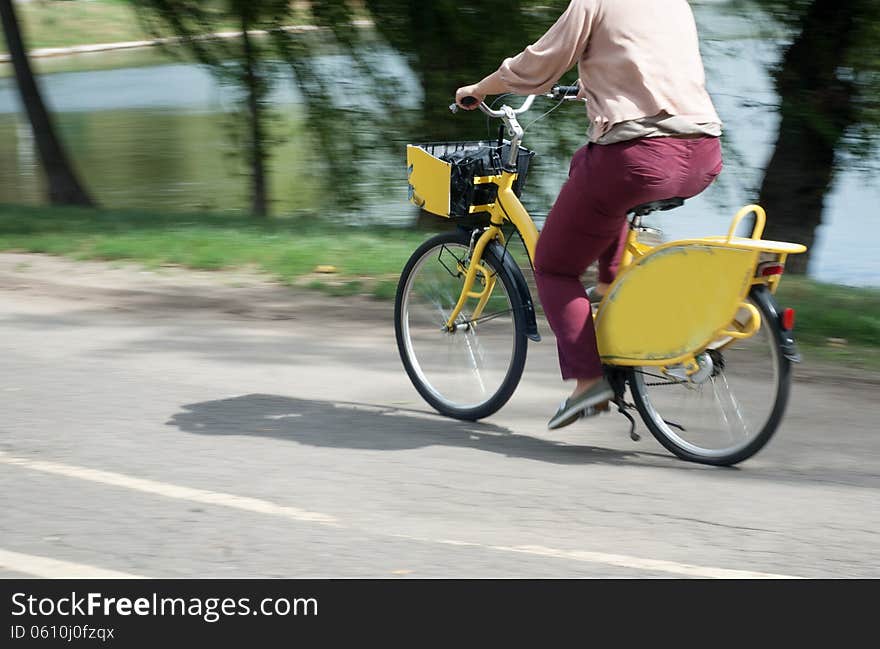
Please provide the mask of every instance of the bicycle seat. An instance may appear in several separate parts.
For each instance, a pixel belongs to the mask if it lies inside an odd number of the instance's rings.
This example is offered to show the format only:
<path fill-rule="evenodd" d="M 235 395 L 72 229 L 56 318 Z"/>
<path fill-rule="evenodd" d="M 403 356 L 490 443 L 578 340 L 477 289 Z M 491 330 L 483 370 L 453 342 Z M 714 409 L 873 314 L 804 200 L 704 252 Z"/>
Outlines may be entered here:
<path fill-rule="evenodd" d="M 628 210 L 627 214 L 634 214 L 637 216 L 644 216 L 653 212 L 673 209 L 682 206 L 685 201 L 680 198 L 671 198 L 646 203 L 636 206 Z"/>

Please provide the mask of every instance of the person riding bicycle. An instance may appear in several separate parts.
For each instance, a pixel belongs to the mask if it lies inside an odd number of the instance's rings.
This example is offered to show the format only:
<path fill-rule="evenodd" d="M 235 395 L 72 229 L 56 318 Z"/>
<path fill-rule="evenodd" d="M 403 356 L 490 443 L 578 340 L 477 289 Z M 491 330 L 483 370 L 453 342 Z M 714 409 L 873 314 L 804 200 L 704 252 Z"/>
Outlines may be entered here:
<path fill-rule="evenodd" d="M 535 277 L 540 300 L 556 339 L 562 380 L 576 380 L 576 386 L 548 423 L 550 429 L 565 427 L 615 396 L 605 377 L 597 346 L 590 299 L 600 300 L 615 278 L 628 230 L 627 213 L 632 207 L 657 200 L 694 197 L 708 187 L 722 170 L 720 141 L 722 125 L 707 90 L 694 17 L 687 0 L 571 0 L 567 9 L 540 39 L 516 56 L 505 59 L 499 69 L 475 84 L 458 88 L 455 101 L 462 109 L 473 110 L 489 95 L 508 93 L 524 95 L 546 93 L 574 64 L 578 65 L 580 96 L 586 99 L 590 123 L 588 143 L 573 155 L 568 176 L 540 232 L 534 260 Z M 598 260 L 598 284 L 587 293 L 580 279 L 589 266 Z"/>

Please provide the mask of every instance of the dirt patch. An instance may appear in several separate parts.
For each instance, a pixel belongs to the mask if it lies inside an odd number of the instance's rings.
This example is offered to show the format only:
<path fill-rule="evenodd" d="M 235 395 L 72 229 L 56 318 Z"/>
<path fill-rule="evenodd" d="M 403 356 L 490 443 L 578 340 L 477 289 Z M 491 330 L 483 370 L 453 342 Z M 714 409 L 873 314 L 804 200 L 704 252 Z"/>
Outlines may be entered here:
<path fill-rule="evenodd" d="M 222 313 L 244 319 L 283 320 L 318 320 L 329 322 L 340 319 L 392 324 L 392 303 L 361 296 L 334 298 L 311 290 L 283 285 L 264 274 L 251 269 L 223 271 L 201 271 L 165 265 L 155 269 L 125 262 L 78 261 L 41 254 L 0 253 L 0 295 L 5 300 L 88 302 L 90 306 L 137 313 L 142 317 L 155 319 L 186 317 L 202 312 Z"/>
<path fill-rule="evenodd" d="M 253 269 L 201 271 L 172 266 L 149 269 L 139 264 L 123 262 L 81 261 L 41 254 L 0 253 L 0 298 L 7 301 L 69 301 L 114 311 L 132 312 L 145 319 L 172 319 L 197 316 L 201 313 L 222 313 L 228 317 L 246 320 L 289 320 L 340 330 L 361 325 L 385 327 L 393 327 L 393 302 L 360 295 L 335 297 L 296 286 L 286 286 Z M 810 359 L 794 367 L 796 381 L 815 383 L 844 382 L 880 385 L 880 373 L 859 369 L 840 363 Z M 548 342 L 551 337 L 545 321 L 539 325 Z"/>

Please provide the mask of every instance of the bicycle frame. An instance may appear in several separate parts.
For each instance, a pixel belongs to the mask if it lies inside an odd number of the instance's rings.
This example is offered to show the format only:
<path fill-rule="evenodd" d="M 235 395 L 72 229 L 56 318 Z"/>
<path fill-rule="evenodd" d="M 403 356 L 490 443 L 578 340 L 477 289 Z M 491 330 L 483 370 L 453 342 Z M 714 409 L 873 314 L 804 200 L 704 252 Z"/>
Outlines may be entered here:
<path fill-rule="evenodd" d="M 447 330 L 454 331 L 455 322 L 469 298 L 476 298 L 480 300 L 472 315 L 473 320 L 477 320 L 491 295 L 495 280 L 479 263 L 488 244 L 497 239 L 503 240 L 502 225 L 507 221 L 514 225 L 526 246 L 530 261 L 534 261 L 534 255 L 538 237 L 538 230 L 528 213 L 513 191 L 513 184 L 517 177 L 516 173 L 505 171 L 500 175 L 474 178 L 475 184 L 495 183 L 498 187 L 497 198 L 493 204 L 471 207 L 471 213 L 488 212 L 490 224 L 472 244 L 472 249 L 460 297 L 446 324 Z M 478 271 L 488 280 L 480 293 L 474 293 L 473 289 Z"/>
<path fill-rule="evenodd" d="M 653 366 L 671 368 L 684 378 L 700 370 L 696 357 L 710 345 L 720 347 L 754 335 L 761 328 L 761 313 L 746 300 L 753 285 L 764 284 L 775 293 L 787 255 L 805 252 L 807 247 L 798 244 L 761 240 L 767 217 L 762 207 L 749 204 L 736 213 L 727 236 L 714 236 L 669 242 L 655 247 L 638 241 L 639 226 L 630 227 L 619 272 L 594 315 L 599 351 L 604 364 L 624 367 Z M 494 240 L 504 241 L 501 226 L 508 222 L 517 229 L 533 264 L 539 233 L 530 216 L 512 189 L 517 174 L 508 168 L 500 174 L 473 179 L 475 184 L 494 183 L 498 189 L 494 203 L 470 206 L 470 214 L 488 213 L 489 223 L 482 231 L 475 230 L 467 260 L 458 264 L 464 278 L 461 294 L 446 322 L 446 330 L 454 333 L 459 325 L 455 324 L 469 299 L 479 300 L 466 326 L 475 326 L 495 287 L 495 278 L 481 263 L 485 249 Z M 444 215 L 444 199 L 448 205 L 449 177 L 439 178 L 437 166 L 427 162 L 428 154 L 414 146 L 408 156 L 413 203 L 433 213 Z M 513 138 L 512 161 L 523 134 L 515 116 L 530 107 L 532 97 L 517 112 L 505 105 L 499 112 L 483 108 L 483 112 L 504 119 Z M 750 238 L 734 236 L 743 217 L 755 213 L 755 224 Z M 483 277 L 481 291 L 473 290 L 479 274 Z M 763 263 L 771 264 L 772 273 L 761 273 Z M 415 194 L 417 185 L 422 195 Z"/>
<path fill-rule="evenodd" d="M 757 272 L 763 255 L 771 257 L 781 269 L 788 255 L 802 252 L 807 248 L 797 244 L 761 240 L 767 215 L 759 205 L 748 205 L 736 214 L 727 236 L 674 241 L 657 246 L 650 246 L 639 241 L 637 228 L 630 229 L 619 273 L 596 312 L 595 322 L 600 354 L 605 365 L 679 367 L 685 376 L 700 370 L 695 356 L 715 340 L 729 342 L 753 336 L 761 327 L 761 317 L 757 309 L 745 300 L 753 284 L 765 284 L 775 293 L 780 274 L 764 276 Z M 530 259 L 534 258 L 539 233 L 529 214 L 511 189 L 517 174 L 505 172 L 500 175 L 478 178 L 477 183 L 495 183 L 498 187 L 497 199 L 493 204 L 472 207 L 472 213 L 488 212 L 490 224 L 475 238 L 467 267 L 461 295 L 446 324 L 449 331 L 454 331 L 455 322 L 469 299 L 480 300 L 470 318 L 478 319 L 494 288 L 494 280 L 480 262 L 487 245 L 495 239 L 503 240 L 501 226 L 509 221 L 521 235 Z M 751 238 L 736 237 L 734 233 L 742 219 L 753 212 L 757 216 Z M 486 279 L 481 291 L 473 291 L 479 273 Z"/>

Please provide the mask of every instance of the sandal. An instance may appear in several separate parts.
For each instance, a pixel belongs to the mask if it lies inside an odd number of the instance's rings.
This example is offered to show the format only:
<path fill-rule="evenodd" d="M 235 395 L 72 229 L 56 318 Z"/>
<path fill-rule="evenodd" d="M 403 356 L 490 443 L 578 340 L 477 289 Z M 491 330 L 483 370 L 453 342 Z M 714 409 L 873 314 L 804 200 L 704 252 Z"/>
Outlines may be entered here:
<path fill-rule="evenodd" d="M 548 423 L 548 429 L 557 429 L 571 424 L 583 417 L 597 414 L 602 411 L 608 410 L 608 401 L 614 397 L 614 392 L 609 383 L 604 378 L 583 393 L 575 397 L 571 397 L 563 401 L 555 414 Z"/>

